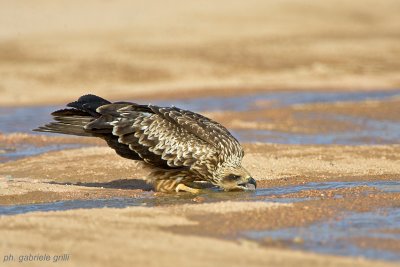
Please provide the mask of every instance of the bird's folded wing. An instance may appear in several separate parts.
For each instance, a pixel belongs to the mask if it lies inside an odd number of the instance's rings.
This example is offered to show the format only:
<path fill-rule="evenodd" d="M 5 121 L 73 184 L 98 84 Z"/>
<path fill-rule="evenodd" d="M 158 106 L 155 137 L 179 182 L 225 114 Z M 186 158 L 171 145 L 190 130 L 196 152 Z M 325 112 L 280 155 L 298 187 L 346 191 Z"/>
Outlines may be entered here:
<path fill-rule="evenodd" d="M 102 116 L 88 124 L 85 128 L 90 131 L 112 131 L 113 136 L 118 137 L 118 142 L 129 147 L 129 149 L 138 154 L 143 160 L 156 166 L 175 168 L 190 167 L 198 161 L 208 160 L 216 157 L 217 153 L 215 147 L 180 125 L 166 118 L 157 112 L 153 111 L 152 107 L 120 103 L 121 104 L 111 104 L 100 107 L 97 111 Z"/>
<path fill-rule="evenodd" d="M 242 147 L 236 138 L 232 136 L 230 132 L 223 126 L 221 124 L 199 114 L 186 110 L 184 110 L 174 107 L 169 108 L 153 106 L 149 106 L 153 112 L 184 129 L 202 140 L 215 147 L 219 154 L 221 160 L 230 156 L 234 156 L 241 159 L 244 154 Z"/>

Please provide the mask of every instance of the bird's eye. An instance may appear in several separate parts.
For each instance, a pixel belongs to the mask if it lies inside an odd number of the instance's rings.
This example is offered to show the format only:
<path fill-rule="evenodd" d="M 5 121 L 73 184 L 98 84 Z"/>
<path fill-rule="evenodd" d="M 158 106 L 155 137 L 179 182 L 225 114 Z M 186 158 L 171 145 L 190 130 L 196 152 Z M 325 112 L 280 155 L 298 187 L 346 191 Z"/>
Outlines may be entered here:
<path fill-rule="evenodd" d="M 227 180 L 234 181 L 239 179 L 241 177 L 239 176 L 240 175 L 230 174 L 224 178 Z"/>

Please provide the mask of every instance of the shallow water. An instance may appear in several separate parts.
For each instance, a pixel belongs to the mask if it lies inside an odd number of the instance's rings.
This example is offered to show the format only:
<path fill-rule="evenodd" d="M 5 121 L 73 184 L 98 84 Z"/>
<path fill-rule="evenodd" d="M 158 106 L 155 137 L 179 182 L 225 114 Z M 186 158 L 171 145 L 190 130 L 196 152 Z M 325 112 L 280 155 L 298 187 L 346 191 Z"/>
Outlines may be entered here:
<path fill-rule="evenodd" d="M 283 241 L 291 247 L 322 253 L 355 256 L 360 256 L 377 259 L 400 261 L 400 257 L 392 252 L 383 250 L 361 248 L 348 240 L 357 237 L 371 237 L 400 239 L 398 234 L 385 234 L 377 230 L 385 228 L 393 228 L 400 229 L 400 207 L 363 213 L 347 213 L 341 214 L 341 220 L 332 221 L 327 220 L 303 227 L 280 229 L 272 231 L 251 231 L 243 234 L 248 238 L 260 241 L 266 238 L 278 241 Z M 252 110 L 260 108 L 256 103 L 267 102 L 269 107 L 282 107 L 300 104 L 317 103 L 330 103 L 338 101 L 362 101 L 370 99 L 384 99 L 400 95 L 400 90 L 395 91 L 347 92 L 276 92 L 230 97 L 208 97 L 185 100 L 153 101 L 153 104 L 168 106 L 174 105 L 186 109 L 197 111 L 205 111 L 228 110 L 241 111 Z M 341 115 L 330 119 L 351 123 L 356 126 L 364 126 L 355 128 L 364 130 L 344 132 L 333 132 L 317 134 L 304 134 L 263 130 L 233 130 L 233 134 L 242 142 L 264 142 L 290 144 L 340 144 L 353 145 L 376 144 L 387 144 L 400 143 L 400 125 L 395 122 Z M 262 201 L 286 203 L 300 202 L 318 199 L 317 197 L 285 197 L 284 195 L 315 190 L 328 190 L 367 186 L 385 193 L 400 192 L 400 181 L 385 181 L 363 182 L 356 181 L 352 182 L 316 182 L 298 185 L 259 189 L 254 192 L 211 192 L 200 195 L 205 202 L 232 201 Z M 146 192 L 139 198 L 120 198 L 60 201 L 51 203 L 20 205 L 0 206 L 0 216 L 14 215 L 40 211 L 44 212 L 79 209 L 104 208 L 108 207 L 119 208 L 138 206 L 152 207 L 170 205 L 194 204 L 192 194 L 178 194 L 155 197 L 152 193 Z M 63 107 L 59 106 L 43 106 L 41 107 L 7 108 L 0 108 L 0 132 L 6 133 L 19 132 L 32 133 L 30 130 L 51 121 L 50 112 Z M 82 144 L 65 144 L 42 146 L 38 147 L 30 144 L 18 144 L 14 147 L 0 147 L 0 162 L 12 160 L 27 156 L 31 156 L 53 150 L 82 147 Z M 301 244 L 292 241 L 296 238 L 302 240 Z M 318 119 L 319 114 L 311 114 Z M 334 197 L 342 197 L 336 193 Z"/>
<path fill-rule="evenodd" d="M 331 121 L 337 121 L 348 122 L 355 126 L 358 130 L 309 134 L 273 131 L 271 130 L 258 130 L 250 129 L 236 130 L 230 131 L 240 140 L 244 140 L 247 142 L 264 142 L 282 144 L 313 144 L 326 145 L 330 144 L 349 145 L 361 145 L 384 144 L 396 144 L 400 143 L 400 125 L 398 122 L 386 121 L 382 121 L 366 118 L 359 118 L 351 116 L 334 116 Z M 324 115 L 326 117 L 330 116 Z"/>
<path fill-rule="evenodd" d="M 161 101 L 153 101 L 153 104 L 164 106 L 174 105 L 186 109 L 197 111 L 229 110 L 242 111 L 258 109 L 257 102 L 268 102 L 268 107 L 290 106 L 299 104 L 320 103 L 330 103 L 338 101 L 362 101 L 370 99 L 384 99 L 400 95 L 400 90 L 393 90 L 389 91 L 347 92 L 316 92 L 312 91 L 292 92 L 267 92 L 248 95 L 227 97 L 201 97 L 193 99 L 188 99 Z M 397 122 L 376 120 L 342 115 L 331 117 L 332 121 L 342 121 L 354 125 L 357 130 L 311 134 L 306 134 L 291 132 L 284 132 L 265 130 L 232 130 L 233 135 L 243 142 L 262 142 L 288 144 L 338 144 L 353 145 L 376 144 L 391 144 L 400 142 L 400 126 Z M 37 106 L 35 107 L 0 107 L 0 132 L 5 133 L 18 132 L 36 134 L 32 129 L 51 121 L 50 112 L 62 108 L 62 106 Z M 83 145 L 51 145 L 43 147 L 38 147 L 23 144 L 11 150 L 0 147 L 0 161 L 6 161 L 49 151 L 67 148 L 75 148 Z M 312 114 L 318 120 L 322 116 L 326 117 L 328 115 Z"/>
<path fill-rule="evenodd" d="M 288 202 L 286 203 L 302 201 L 309 200 L 312 198 L 275 198 L 276 196 L 297 193 L 304 191 L 313 190 L 329 190 L 351 188 L 357 187 L 361 186 L 370 187 L 385 193 L 391 193 L 400 192 L 400 181 L 358 181 L 344 182 L 342 181 L 338 182 L 332 181 L 330 182 L 312 182 L 304 184 L 292 186 L 277 187 L 269 188 L 258 189 L 254 194 L 259 197 L 263 197 L 263 200 L 277 202 Z M 341 197 L 337 193 L 335 197 Z M 269 197 L 275 197 L 273 198 L 267 198 Z"/>
<path fill-rule="evenodd" d="M 351 212 L 337 213 L 341 220 L 325 220 L 306 226 L 264 231 L 249 231 L 242 233 L 244 237 L 261 242 L 266 239 L 283 242 L 291 248 L 311 251 L 319 253 L 334 254 L 348 256 L 356 256 L 393 261 L 400 261 L 400 255 L 382 249 L 360 248 L 351 238 L 369 237 L 378 238 L 389 238 L 400 240 L 400 234 L 389 234 L 379 231 L 385 229 L 400 229 L 400 207 L 361 213 Z M 389 193 L 400 192 L 400 181 L 352 181 L 350 182 L 314 182 L 298 185 L 258 189 L 252 192 L 219 192 L 215 190 L 199 195 L 203 199 L 202 203 L 226 201 L 260 201 L 289 203 L 312 200 L 317 198 L 304 197 L 292 198 L 284 197 L 284 195 L 312 190 L 324 190 L 341 189 L 366 186 L 365 194 L 375 189 L 374 193 Z M 193 201 L 194 195 L 186 193 L 154 196 L 153 192 L 145 192 L 141 197 L 133 198 L 119 198 L 63 201 L 48 203 L 21 205 L 0 206 L 0 216 L 14 215 L 35 212 L 62 211 L 76 209 L 109 208 L 122 208 L 139 206 L 148 207 L 189 204 L 197 205 Z M 336 193 L 334 197 L 342 197 Z M 302 240 L 296 243 L 292 240 Z"/>
<path fill-rule="evenodd" d="M 152 101 L 152 104 L 163 106 L 174 106 L 199 112 L 204 111 L 244 111 L 257 109 L 257 102 L 264 101 L 268 102 L 268 107 L 280 107 L 291 106 L 299 104 L 324 103 L 331 103 L 339 101 L 345 102 L 350 101 L 380 100 L 392 97 L 400 96 L 400 90 L 383 91 L 354 92 L 317 92 L 313 91 L 291 92 L 287 91 L 281 92 L 267 92 L 240 96 L 208 97 L 200 97 L 192 99 L 174 99 L 166 101 Z M 50 113 L 57 109 L 64 108 L 64 106 L 37 106 L 33 107 L 0 107 L 0 132 L 7 133 L 17 132 L 30 133 L 32 129 L 51 121 Z M 286 135 L 280 132 L 266 131 L 254 131 L 255 134 L 263 135 L 265 140 L 269 142 L 290 143 L 298 135 L 300 140 L 302 139 L 301 135 L 295 133 Z M 371 123 L 371 126 L 377 131 L 386 130 L 386 132 L 393 133 L 394 137 L 399 141 L 400 132 L 397 123 L 392 123 L 384 121 L 380 122 L 366 119 L 363 119 L 362 124 Z M 322 143 L 328 143 L 335 138 L 323 138 L 322 134 L 316 137 L 310 137 L 309 142 L 317 144 Z M 238 134 L 239 139 L 246 142 L 259 141 L 252 138 L 247 135 L 241 135 L 239 130 L 234 132 Z M 361 123 L 359 118 L 354 118 L 342 116 L 343 120 L 359 120 L 354 123 Z M 363 133 L 357 132 L 352 134 L 356 137 Z M 369 136 L 368 131 L 363 134 Z M 348 135 L 352 133 L 344 133 Z"/>
<path fill-rule="evenodd" d="M 106 208 L 122 208 L 138 206 L 152 207 L 173 205 L 192 204 L 194 196 L 188 193 L 174 194 L 162 196 L 155 196 L 151 193 L 145 193 L 145 195 L 141 197 L 131 198 L 119 198 L 121 197 L 105 199 L 79 200 L 60 201 L 49 203 L 45 203 L 21 205 L 0 205 L 0 216 L 5 215 L 14 215 L 40 211 L 44 212 L 51 211 L 57 211 L 79 209 Z M 206 198 L 204 202 L 212 202 L 232 200 L 243 200 L 254 194 L 250 192 L 232 192 L 224 193 L 212 191 L 210 193 L 199 195 Z"/>
<path fill-rule="evenodd" d="M 237 111 L 242 111 L 253 110 L 258 107 L 254 104 L 260 101 L 268 101 L 268 106 L 275 107 L 284 107 L 302 104 L 322 103 L 345 102 L 353 101 L 378 100 L 398 96 L 400 96 L 400 90 L 380 91 L 348 92 L 339 91 L 335 92 L 297 91 L 265 92 L 239 96 L 207 97 L 203 97 L 192 99 L 160 101 L 154 101 L 153 104 L 165 106 L 169 106 L 173 105 L 179 107 L 196 111 L 222 111 L 226 110 Z"/>
<path fill-rule="evenodd" d="M 372 187 L 384 193 L 400 192 L 400 181 L 353 181 L 351 182 L 314 182 L 298 185 L 257 189 L 256 191 L 240 192 L 222 192 L 216 189 L 212 189 L 198 196 L 203 198 L 202 203 L 225 201 L 255 201 L 284 202 L 289 203 L 293 202 L 310 200 L 310 198 L 275 198 L 283 195 L 297 193 L 310 190 L 324 190 L 350 188 L 361 186 L 365 186 Z M 0 205 L 0 215 L 11 215 L 20 214 L 37 211 L 48 211 L 65 210 L 85 208 L 101 208 L 105 207 L 122 208 L 132 206 L 145 206 L 149 207 L 170 205 L 193 204 L 193 195 L 188 193 L 170 194 L 155 196 L 150 192 L 145 192 L 141 197 L 133 198 L 118 198 L 85 200 L 79 200 L 63 201 L 48 203 L 21 205 Z"/>
<path fill-rule="evenodd" d="M 395 229 L 400 230 L 400 207 L 395 208 L 381 209 L 370 212 L 338 212 L 339 219 L 324 220 L 313 224 L 301 227 L 292 227 L 275 230 L 259 231 L 250 231 L 243 233 L 245 237 L 259 241 L 265 240 L 283 243 L 292 248 L 327 254 L 333 254 L 345 256 L 353 256 L 392 261 L 400 261 L 400 254 L 388 250 L 360 247 L 357 244 L 353 239 L 358 238 L 379 238 L 400 240 L 400 234 L 385 233 L 380 230 Z M 313 182 L 302 185 L 290 187 L 277 187 L 257 190 L 256 195 L 261 196 L 267 196 L 264 200 L 287 203 L 316 199 L 317 198 L 267 198 L 269 197 L 294 193 L 310 190 L 325 190 L 351 188 L 362 186 L 370 187 L 384 193 L 396 193 L 400 192 L 400 181 L 353 181 L 351 182 Z M 335 194 L 334 198 L 341 198 L 341 194 Z M 368 189 L 362 192 L 368 194 Z"/>
<path fill-rule="evenodd" d="M 341 215 L 342 219 L 338 220 L 328 220 L 302 227 L 296 227 L 267 231 L 251 231 L 244 233 L 244 236 L 256 240 L 260 240 L 264 239 L 276 241 L 284 242 L 292 248 L 327 254 L 332 254 L 348 256 L 354 256 L 393 261 L 400 261 L 400 254 L 383 249 L 365 248 L 359 247 L 353 239 L 358 238 L 379 238 L 400 240 L 400 234 L 385 233 L 381 230 L 392 229 L 400 229 L 400 208 L 391 208 L 389 209 L 381 209 L 371 212 L 358 213 L 354 212 L 349 212 Z"/>
<path fill-rule="evenodd" d="M 386 120 L 376 120 L 351 116 L 311 113 L 307 115 L 319 119 L 350 123 L 356 130 L 310 134 L 251 129 L 245 130 L 231 130 L 232 134 L 242 142 L 263 142 L 285 144 L 335 144 L 354 145 L 377 144 L 398 144 L 400 140 L 400 123 Z M 280 92 L 267 92 L 240 96 L 224 97 L 203 97 L 192 99 L 179 99 L 164 101 L 154 101 L 153 104 L 164 106 L 174 105 L 186 109 L 197 111 L 227 110 L 240 111 L 253 110 L 259 108 L 255 103 L 268 101 L 268 107 L 287 106 L 312 103 L 330 103 L 338 101 L 364 101 L 370 99 L 383 99 L 400 96 L 400 90 L 393 90 L 389 91 L 349 92 L 320 92 L 310 91 L 292 92 L 288 91 Z M 50 121 L 52 111 L 62 108 L 64 106 L 41 106 L 37 107 L 0 107 L 0 133 L 10 133 L 17 132 L 37 134 L 57 135 L 49 133 L 36 133 L 31 130 Z M 83 146 L 78 144 L 74 145 L 53 145 L 37 147 L 27 144 L 23 144 L 11 149 L 0 147 L 0 162 L 8 161 L 49 151 L 67 148 L 75 148 Z"/>
<path fill-rule="evenodd" d="M 41 146 L 36 146 L 32 144 L 24 144 L 19 144 L 13 147 L 7 147 L 1 148 L 0 155 L 0 163 L 19 159 L 25 157 L 32 156 L 43 153 L 51 151 L 78 148 L 85 145 L 79 144 L 56 144 Z"/>

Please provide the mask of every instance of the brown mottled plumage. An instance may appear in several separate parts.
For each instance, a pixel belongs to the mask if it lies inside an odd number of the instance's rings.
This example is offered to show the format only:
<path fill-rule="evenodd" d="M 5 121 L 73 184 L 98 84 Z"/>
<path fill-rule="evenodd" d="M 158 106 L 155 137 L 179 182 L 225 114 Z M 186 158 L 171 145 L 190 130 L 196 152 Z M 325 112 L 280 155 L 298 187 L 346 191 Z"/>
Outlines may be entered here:
<path fill-rule="evenodd" d="M 75 135 L 100 137 L 106 141 L 110 147 L 114 149 L 119 156 L 134 160 L 141 160 L 154 167 L 154 171 L 147 177 L 147 181 L 153 184 L 156 190 L 161 192 L 186 191 L 197 193 L 200 189 L 195 189 L 201 181 L 208 182 L 225 190 L 247 190 L 255 189 L 256 182 L 241 165 L 244 153 L 240 144 L 229 132 L 225 127 L 199 114 L 174 107 L 160 107 L 152 105 L 143 105 L 127 102 L 117 102 L 113 103 L 94 95 L 86 95 L 81 97 L 77 101 L 67 104 L 70 108 L 56 111 L 52 113 L 55 121 L 39 128 L 34 131 L 61 133 Z"/>

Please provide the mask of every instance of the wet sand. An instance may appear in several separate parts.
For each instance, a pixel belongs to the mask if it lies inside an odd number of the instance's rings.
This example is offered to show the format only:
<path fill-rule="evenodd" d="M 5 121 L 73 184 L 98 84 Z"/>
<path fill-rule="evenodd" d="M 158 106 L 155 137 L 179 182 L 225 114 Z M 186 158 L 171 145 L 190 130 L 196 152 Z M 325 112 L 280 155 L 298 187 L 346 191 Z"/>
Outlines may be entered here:
<path fill-rule="evenodd" d="M 298 261 L 307 266 L 337 265 L 362 266 L 391 266 L 390 262 L 317 254 L 292 249 L 304 249 L 314 238 L 291 233 L 290 238 L 272 238 L 262 236 L 266 230 L 278 235 L 290 229 L 307 229 L 319 224 L 333 224 L 347 218 L 349 213 L 353 216 L 400 208 L 399 176 L 400 172 L 400 145 L 396 144 L 397 128 L 393 127 L 392 140 L 379 132 L 362 141 L 366 145 L 353 145 L 359 142 L 356 137 L 370 132 L 369 123 L 359 124 L 354 120 L 347 120 L 345 127 L 337 117 L 360 118 L 366 122 L 397 123 L 397 94 L 373 99 L 357 94 L 359 101 L 337 101 L 334 95 L 331 101 L 321 105 L 317 100 L 303 103 L 299 98 L 292 104 L 264 102 L 268 97 L 255 97 L 246 109 L 214 111 L 211 107 L 202 113 L 219 121 L 235 131 L 246 130 L 250 135 L 249 140 L 258 140 L 253 136 L 268 123 L 273 135 L 279 136 L 285 133 L 323 136 L 336 132 L 338 137 L 347 132 L 351 134 L 347 141 L 352 145 L 243 143 L 245 154 L 243 164 L 258 181 L 258 189 L 255 194 L 205 193 L 198 196 L 182 193 L 173 195 L 156 193 L 142 180 L 149 171 L 143 164 L 118 157 L 103 141 L 89 138 L 62 136 L 47 136 L 22 133 L 0 134 L 1 162 L 0 167 L 0 213 L 9 214 L 0 218 L 0 234 L 4 235 L 4 246 L 16 255 L 44 251 L 55 254 L 65 251 L 71 254 L 70 265 L 93 263 L 105 267 L 112 261 L 124 266 L 134 258 L 134 262 L 149 265 L 160 263 L 180 266 L 192 259 L 186 256 L 194 241 L 199 243 L 195 258 L 208 257 L 202 266 L 218 262 L 222 265 L 240 265 L 244 262 L 259 266 L 267 264 L 289 266 Z M 388 236 L 350 235 L 335 242 L 355 245 L 359 251 L 373 251 L 371 259 L 399 260 L 394 256 L 400 252 L 396 239 L 385 241 Z M 165 244 L 165 239 L 184 245 L 185 250 L 179 254 Z M 398 231 L 381 222 L 374 225 L 374 232 Z M 100 244 L 99 240 L 102 234 L 114 236 L 109 244 Z M 13 128 L 24 130 L 24 120 L 20 120 Z M 52 246 L 51 238 L 62 238 L 58 246 Z M 314 114 L 321 114 L 324 123 L 316 123 Z M 386 138 L 387 145 L 379 145 L 380 138 Z M 154 253 L 161 255 L 157 260 L 150 260 Z M 120 240 L 120 236 L 132 236 L 129 240 Z M 237 251 L 242 251 L 243 256 L 239 260 Z M 21 235 L 27 236 L 23 241 L 18 241 Z M 122 249 L 120 242 L 129 242 Z M 47 235 L 41 237 L 40 231 L 46 231 Z M 109 248 L 110 243 L 121 248 Z M 83 253 L 92 247 L 91 254 Z M 84 235 L 85 243 L 78 241 Z M 209 246 L 217 247 L 211 253 Z M 307 99 L 308 93 L 299 95 Z M 334 250 L 324 252 L 332 255 Z M 112 227 L 126 224 L 126 227 Z"/>
<path fill-rule="evenodd" d="M 245 146 L 246 155 L 244 159 L 244 165 L 257 180 L 286 178 L 291 179 L 339 179 L 371 177 L 396 177 L 400 170 L 399 161 L 400 145 L 382 146 L 366 146 L 362 147 L 346 146 L 327 146 L 250 144 Z M 67 150 L 52 152 L 2 164 L 0 174 L 18 178 L 29 177 L 35 179 L 42 179 L 46 176 L 53 181 L 66 183 L 89 182 L 105 183 L 120 179 L 142 179 L 148 171 L 141 163 L 120 158 L 114 151 L 107 147 L 91 147 L 72 150 Z"/>
<path fill-rule="evenodd" d="M 138 265 L 147 266 L 185 266 L 189 265 L 198 266 L 241 266 L 246 263 L 255 266 L 264 266 L 268 265 L 291 266 L 295 264 L 301 266 L 396 266 L 396 264 L 320 255 L 267 248 L 262 247 L 253 242 L 242 240 L 238 240 L 234 242 L 220 239 L 173 233 L 168 228 L 172 227 L 176 228 L 196 225 L 196 221 L 189 219 L 182 215 L 176 214 L 170 209 L 154 208 L 128 208 L 120 209 L 83 210 L 73 211 L 40 213 L 6 217 L 1 218 L 0 227 L 4 247 L 16 255 L 22 255 L 26 253 L 44 251 L 51 255 L 66 253 L 70 254 L 70 261 L 62 264 L 68 266 L 85 265 L 108 266 L 114 264 L 125 266 L 134 263 Z M 211 212 L 218 207 L 211 206 L 204 215 L 210 218 L 214 216 Z M 54 264 L 33 263 L 32 266 L 46 266 Z M 269 211 L 269 207 L 264 207 L 260 210 Z M 195 213 L 198 205 L 191 208 Z M 12 266 L 19 264 L 15 262 Z"/>
<path fill-rule="evenodd" d="M 105 267 L 112 261 L 124 266 L 134 258 L 134 262 L 149 265 L 160 263 L 180 266 L 192 259 L 186 256 L 194 241 L 199 243 L 195 258 L 208 257 L 202 266 L 218 262 L 222 265 L 240 265 L 244 262 L 255 265 L 276 264 L 291 267 L 297 260 L 306 266 L 338 265 L 361 266 L 391 265 L 389 259 L 398 260 L 395 255 L 400 253 L 396 238 L 385 241 L 389 236 L 350 235 L 340 239 L 340 230 L 330 229 L 332 236 L 338 235 L 337 243 L 354 244 L 361 254 L 372 250 L 371 259 L 386 259 L 386 262 L 346 257 L 320 255 L 292 250 L 305 250 L 313 241 L 310 228 L 320 224 L 332 225 L 351 216 L 357 218 L 369 213 L 400 208 L 400 145 L 395 143 L 398 137 L 397 127 L 391 128 L 392 133 L 387 137 L 381 132 L 362 140 L 365 144 L 359 146 L 356 137 L 371 132 L 369 123 L 357 124 L 358 120 L 348 120 L 345 128 L 337 116 L 360 118 L 365 122 L 398 123 L 396 94 L 373 99 L 357 94 L 359 101 L 336 101 L 342 97 L 333 95 L 332 101 L 322 104 L 317 100 L 303 103 L 298 99 L 291 104 L 264 102 L 268 97 L 255 97 L 246 109 L 214 111 L 211 107 L 202 113 L 219 121 L 235 131 L 246 130 L 250 135 L 249 140 L 257 140 L 253 136 L 268 123 L 273 135 L 279 136 L 285 133 L 323 136 L 336 132 L 338 137 L 345 133 L 350 133 L 348 141 L 351 145 L 243 143 L 245 154 L 243 164 L 258 181 L 258 188 L 255 194 L 205 193 L 198 196 L 182 193 L 172 195 L 156 193 L 142 180 L 149 171 L 143 164 L 121 158 L 101 140 L 64 136 L 46 136 L 23 133 L 0 134 L 1 162 L 0 167 L 0 213 L 9 214 L 0 218 L 0 234 L 4 235 L 4 247 L 19 255 L 40 250 L 55 254 L 65 251 L 71 254 L 70 265 L 93 263 Z M 391 216 L 378 222 L 372 223 L 374 232 L 397 231 L 399 228 L 390 228 Z M 289 238 L 270 238 L 271 234 L 263 236 L 265 230 L 277 235 L 299 228 L 299 233 L 290 234 Z M 165 244 L 164 239 L 184 245 L 185 250 L 179 254 Z M 102 234 L 114 236 L 108 244 L 100 244 L 99 240 Z M 14 125 L 14 129 L 25 130 L 23 120 Z M 51 246 L 51 238 L 62 238 L 58 246 Z M 326 119 L 316 124 L 314 114 L 320 114 Z M 120 242 L 129 242 L 122 249 L 109 248 L 110 244 L 121 247 Z M 150 260 L 154 253 L 161 255 L 157 260 Z M 387 145 L 379 145 L 381 138 L 386 138 Z M 120 236 L 132 236 L 129 240 L 120 240 Z M 324 253 L 335 254 L 335 249 L 331 248 Z M 310 236 L 301 235 L 301 230 L 310 232 Z M 90 254 L 84 253 L 89 247 L 94 248 Z M 239 259 L 237 250 L 246 255 Z M 21 235 L 27 236 L 23 241 L 17 241 Z M 312 248 L 329 247 L 330 243 Z M 345 222 L 350 230 L 353 222 Z M 44 230 L 49 235 L 39 237 Z M 307 99 L 308 93 L 298 95 Z M 210 253 L 210 246 L 218 247 Z M 85 243 L 78 241 L 84 235 Z M 337 255 L 347 255 L 338 250 Z M 112 227 L 126 224 L 126 227 Z M 126 219 L 124 213 L 130 214 Z"/>
<path fill-rule="evenodd" d="M 135 198 L 147 197 L 160 198 L 159 207 L 112 209 L 77 210 L 41 213 L 37 212 L 0 218 L 0 232 L 3 237 L 3 246 L 16 255 L 42 251 L 52 254 L 67 252 L 71 255 L 70 265 L 90 263 L 106 267 L 111 261 L 123 265 L 135 258 L 135 263 L 150 265 L 160 262 L 167 265 L 176 266 L 184 265 L 195 260 L 207 266 L 217 262 L 223 266 L 249 264 L 260 266 L 267 264 L 278 264 L 282 266 L 292 266 L 297 260 L 306 266 L 344 265 L 355 266 L 391 266 L 391 263 L 330 256 L 284 250 L 292 243 L 302 242 L 296 239 L 283 244 L 278 241 L 261 240 L 255 241 L 242 237 L 241 233 L 251 230 L 269 230 L 309 225 L 322 220 L 339 219 L 344 211 L 365 212 L 379 208 L 400 207 L 400 193 L 383 193 L 373 187 L 362 186 L 345 189 L 325 190 L 307 190 L 297 193 L 275 196 L 260 196 L 247 203 L 233 200 L 246 200 L 246 194 L 235 198 L 227 196 L 210 204 L 206 196 L 197 196 L 184 193 L 180 194 L 184 204 L 172 203 L 164 205 L 162 198 L 165 194 L 154 194 L 146 184 L 140 180 L 147 172 L 138 163 L 118 157 L 109 147 L 96 146 L 77 149 L 50 152 L 1 164 L 0 173 L 2 177 L 0 203 L 4 205 L 25 204 L 80 199 L 100 199 L 120 197 Z M 343 181 L 398 181 L 400 170 L 400 146 L 336 146 L 245 144 L 244 164 L 258 181 L 259 190 L 312 182 Z M 368 238 L 353 241 L 363 247 L 387 248 L 397 253 L 399 247 L 385 243 L 381 246 Z M 270 203 L 275 198 L 310 198 L 309 201 L 297 203 Z M 106 243 L 99 242 L 102 236 L 108 236 Z M 195 243 L 197 253 L 189 252 Z M 183 248 L 179 253 L 174 249 L 178 246 Z M 91 250 L 90 254 L 79 252 Z M 15 135 L 10 135 L 9 139 L 15 139 Z M 54 141 L 60 141 L 60 137 L 55 137 Z M 149 259 L 157 256 L 157 261 Z M 54 137 L 45 137 L 50 141 Z M 24 135 L 25 141 L 30 136 Z"/>

